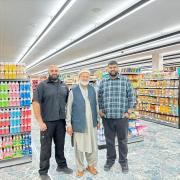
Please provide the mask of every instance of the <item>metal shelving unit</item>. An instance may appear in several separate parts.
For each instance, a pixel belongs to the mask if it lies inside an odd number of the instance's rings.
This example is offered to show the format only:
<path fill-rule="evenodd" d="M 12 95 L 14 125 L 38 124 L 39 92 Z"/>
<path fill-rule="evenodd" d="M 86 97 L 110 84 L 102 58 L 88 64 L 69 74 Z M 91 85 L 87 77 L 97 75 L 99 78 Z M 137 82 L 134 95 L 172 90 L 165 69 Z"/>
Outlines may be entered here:
<path fill-rule="evenodd" d="M 32 155 L 28 154 L 26 155 L 22 154 L 22 156 L 18 157 L 13 157 L 6 159 L 7 158 L 0 160 L 0 168 L 2 168 L 16 165 L 21 164 L 28 163 L 32 161 Z M 20 132 L 14 133 L 2 134 L 1 133 L 0 138 L 10 137 L 10 136 L 12 137 L 18 135 L 25 135 L 25 134 L 29 135 L 31 132 L 32 131 L 27 131 L 25 132 Z M 28 79 L 0 79 L 0 82 L 19 82 L 17 83 L 24 82 L 30 82 L 30 80 Z M 18 109 L 24 108 L 28 108 L 26 107 L 30 108 L 30 106 L 10 106 L 6 107 L 0 107 L 0 110 L 8 109 L 11 110 L 9 109 L 13 109 L 20 108 Z M 12 149 L 16 147 L 16 145 L 11 145 L 11 147 Z M 3 150 L 7 148 L 8 147 L 1 147 L 2 150 L 3 148 Z M 22 145 L 21 143 L 20 145 L 17 146 L 23 146 L 23 143 Z M 28 144 L 25 145 L 25 143 L 24 146 L 25 146 Z M 15 153 L 14 151 L 13 153 Z M 9 127 L 10 129 L 10 126 Z"/>
<path fill-rule="evenodd" d="M 143 115 L 143 120 L 159 124 L 171 127 L 180 129 L 180 82 L 180 77 L 178 78 L 162 79 L 143 79 L 143 81 L 149 81 L 153 80 L 157 81 L 166 80 L 179 80 L 179 87 L 170 87 L 160 88 L 162 87 L 156 88 L 147 87 L 143 88 L 138 88 L 141 89 L 177 89 L 179 90 L 178 92 L 178 96 L 164 96 L 154 95 L 142 94 L 138 94 L 138 96 L 145 96 L 154 97 L 171 98 L 178 98 L 178 115 L 175 115 L 163 113 L 156 112 L 145 110 L 138 110 L 141 111 L 152 113 L 164 115 L 168 116 L 172 116 L 177 117 L 179 118 L 179 121 L 176 125 L 176 123 L 169 122 L 164 120 L 164 121 L 160 119 L 156 119 L 145 115 Z M 153 104 L 151 103 L 144 103 L 147 104 Z M 168 105 L 171 106 L 173 105 Z"/>

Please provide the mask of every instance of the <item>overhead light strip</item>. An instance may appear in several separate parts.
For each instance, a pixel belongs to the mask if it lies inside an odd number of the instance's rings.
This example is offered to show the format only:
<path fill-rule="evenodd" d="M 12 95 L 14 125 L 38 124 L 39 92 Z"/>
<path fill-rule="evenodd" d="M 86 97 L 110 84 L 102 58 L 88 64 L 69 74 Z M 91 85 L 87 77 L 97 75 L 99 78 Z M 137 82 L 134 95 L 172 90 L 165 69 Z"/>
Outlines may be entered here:
<path fill-rule="evenodd" d="M 127 54 L 114 57 L 113 58 L 103 59 L 97 62 L 98 63 L 107 62 L 109 60 L 117 59 L 118 58 L 127 57 L 133 55 L 140 54 L 146 52 L 155 50 L 163 48 L 172 46 L 177 45 L 179 45 L 180 43 L 180 41 L 177 42 L 168 44 L 160 46 L 147 49 L 138 51 L 136 52 L 134 52 Z M 89 65 L 94 64 L 96 63 L 88 63 L 90 64 L 86 64 Z M 72 69 L 77 67 L 72 67 L 74 68 L 69 68 L 67 69 Z M 61 68 L 61 65 L 57 66 Z M 48 70 L 43 70 L 43 72 L 44 72 Z M 37 73 L 39 73 L 38 71 Z"/>
<path fill-rule="evenodd" d="M 146 52 L 162 48 L 178 44 L 180 44 L 180 41 L 179 40 L 178 42 L 167 44 L 150 48 L 141 50 L 134 52 L 130 53 L 132 52 L 126 54 L 113 57 L 109 58 L 101 59 L 103 60 L 96 61 L 96 63 L 100 63 L 105 62 L 110 60 L 114 60 L 115 59 L 124 57 L 137 54 Z M 65 68 L 67 69 L 79 67 L 83 65 L 88 65 L 95 64 L 95 62 L 89 62 L 91 63 L 82 64 L 77 66 L 71 67 L 67 68 L 69 67 Z M 62 66 L 59 67 L 63 68 Z M 75 63 L 78 64 L 80 63 Z"/>
<path fill-rule="evenodd" d="M 62 68 L 70 65 L 76 64 L 81 62 L 85 62 L 89 60 L 101 57 L 107 55 L 118 52 L 121 51 L 119 52 L 127 50 L 131 48 L 138 47 L 136 46 L 144 45 L 148 43 L 155 42 L 159 40 L 162 40 L 173 36 L 178 35 L 180 34 L 180 31 L 176 31 L 178 32 L 174 32 L 169 34 L 154 38 L 153 39 L 138 43 L 128 46 L 115 50 L 105 53 L 104 53 L 100 55 L 95 56 L 88 58 L 85 59 L 78 62 L 75 62 L 67 65 L 63 65 L 61 66 Z"/>
<path fill-rule="evenodd" d="M 47 34 L 55 25 L 61 18 L 69 9 L 75 1 L 76 0 L 66 0 L 66 1 L 56 14 L 54 16 L 52 19 L 40 34 L 37 38 L 27 50 L 17 62 L 18 63 L 22 62 L 24 59 L 33 49 Z"/>
<path fill-rule="evenodd" d="M 56 55 L 65 50 L 66 50 L 76 44 L 81 42 L 81 41 L 86 39 L 95 34 L 110 26 L 118 21 L 122 20 L 123 19 L 133 13 L 137 11 L 150 3 L 151 3 L 156 0 L 142 0 L 138 2 L 122 12 L 109 20 L 99 26 L 88 32 L 82 36 L 78 38 L 70 43 L 64 46 L 58 50 L 57 50 L 51 54 L 44 58 L 37 61 L 31 65 L 27 68 L 28 70 L 38 65 L 48 59 L 51 58 Z"/>

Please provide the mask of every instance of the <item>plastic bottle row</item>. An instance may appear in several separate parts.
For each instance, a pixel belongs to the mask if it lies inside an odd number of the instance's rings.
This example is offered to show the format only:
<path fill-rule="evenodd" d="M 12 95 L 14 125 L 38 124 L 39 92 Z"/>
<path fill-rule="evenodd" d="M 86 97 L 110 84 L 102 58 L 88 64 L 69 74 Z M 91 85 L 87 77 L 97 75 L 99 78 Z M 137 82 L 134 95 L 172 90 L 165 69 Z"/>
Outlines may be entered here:
<path fill-rule="evenodd" d="M 0 102 L 0 106 L 1 108 L 16 107 L 21 107 L 19 106 L 24 107 L 30 107 L 31 103 L 31 99 L 29 98 L 20 99 L 18 98 L 13 98 L 11 99 L 1 99 Z"/>
<path fill-rule="evenodd" d="M 30 98 L 30 91 L 21 91 L 23 92 L 15 91 L 8 91 L 10 92 L 6 91 L 2 92 L 1 90 L 0 94 L 0 98 L 1 100 L 5 99 L 9 99 L 9 101 L 12 101 L 14 99 L 25 99 L 26 97 L 26 99 Z"/>
<path fill-rule="evenodd" d="M 0 160 L 3 160 L 8 159 L 21 157 L 29 155 L 32 155 L 32 149 L 30 145 L 24 145 L 26 146 L 22 146 L 11 148 L 0 149 Z"/>
<path fill-rule="evenodd" d="M 30 134 L 26 134 L 20 135 L 22 134 L 16 135 L 12 135 L 1 137 L 0 138 L 0 148 L 17 147 L 15 146 L 30 145 L 31 143 L 31 134 L 29 133 Z"/>
<path fill-rule="evenodd" d="M 22 81 L 18 82 L 20 81 L 8 82 L 8 81 L 6 82 L 0 82 L 0 91 L 30 91 L 30 82 L 28 81 L 26 82 Z"/>
<path fill-rule="evenodd" d="M 25 118 L 29 118 L 31 115 L 31 109 L 29 108 L 15 108 L 13 109 L 1 109 L 0 112 L 0 119 L 4 119 L 11 118 L 20 117 L 24 119 Z"/>
<path fill-rule="evenodd" d="M 17 71 L 24 72 L 25 70 L 25 64 L 23 63 L 17 64 L 13 62 L 0 62 L 0 70 L 1 72 L 8 71 Z"/>
<path fill-rule="evenodd" d="M 27 125 L 31 124 L 31 118 L 24 118 L 26 119 L 22 118 L 24 119 L 16 118 L 12 118 L 10 119 L 0 119 L 0 127 L 12 126 L 16 126 L 21 124 L 22 125 Z"/>
<path fill-rule="evenodd" d="M 6 126 L 0 127 L 0 135 L 17 134 L 17 133 L 30 132 L 31 130 L 31 124 L 22 124 L 20 125 L 21 124 L 14 126 Z"/>

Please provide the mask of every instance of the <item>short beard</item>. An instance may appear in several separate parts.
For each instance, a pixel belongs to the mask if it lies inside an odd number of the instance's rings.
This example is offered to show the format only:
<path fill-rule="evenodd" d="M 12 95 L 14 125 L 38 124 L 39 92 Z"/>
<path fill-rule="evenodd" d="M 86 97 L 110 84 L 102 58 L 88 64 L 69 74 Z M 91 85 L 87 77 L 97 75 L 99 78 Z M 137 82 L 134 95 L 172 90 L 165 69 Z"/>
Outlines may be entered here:
<path fill-rule="evenodd" d="M 108 74 L 112 77 L 116 77 L 118 74 L 118 72 L 114 73 L 113 74 L 111 73 Z"/>
<path fill-rule="evenodd" d="M 59 77 L 59 75 L 58 75 L 55 77 L 54 77 L 50 75 L 49 76 L 49 80 L 52 81 L 57 81 Z"/>

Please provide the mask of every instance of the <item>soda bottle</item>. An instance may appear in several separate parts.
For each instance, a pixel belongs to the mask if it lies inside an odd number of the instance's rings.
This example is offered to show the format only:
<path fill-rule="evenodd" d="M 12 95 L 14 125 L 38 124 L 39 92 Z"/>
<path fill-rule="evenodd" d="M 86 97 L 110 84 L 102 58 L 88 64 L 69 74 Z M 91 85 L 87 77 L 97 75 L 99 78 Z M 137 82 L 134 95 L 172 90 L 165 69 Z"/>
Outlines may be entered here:
<path fill-rule="evenodd" d="M 0 147 L 0 160 L 3 160 L 3 151 Z"/>
<path fill-rule="evenodd" d="M 3 144 L 2 137 L 0 137 L 0 148 L 1 150 L 3 146 L 1 145 Z"/>

